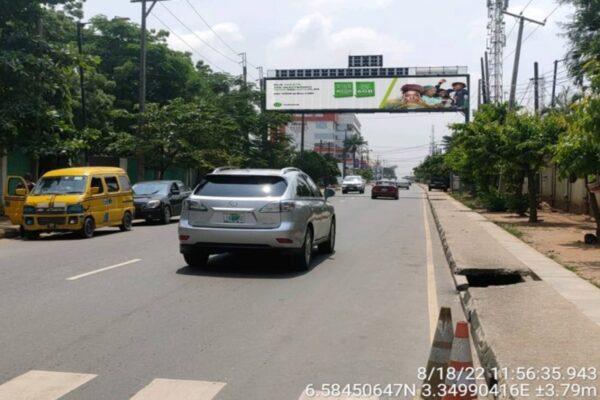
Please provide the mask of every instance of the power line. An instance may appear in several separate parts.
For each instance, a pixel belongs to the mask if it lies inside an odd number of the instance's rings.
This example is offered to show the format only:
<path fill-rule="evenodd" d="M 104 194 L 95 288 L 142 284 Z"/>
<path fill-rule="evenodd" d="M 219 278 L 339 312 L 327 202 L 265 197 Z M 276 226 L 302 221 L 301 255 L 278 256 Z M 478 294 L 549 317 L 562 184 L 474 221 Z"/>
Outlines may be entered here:
<path fill-rule="evenodd" d="M 212 50 L 228 60 L 234 63 L 239 64 L 240 60 L 233 59 L 216 48 L 206 41 L 190 28 L 179 18 L 165 5 L 161 1 L 160 5 L 172 16 L 185 28 L 203 43 Z"/>
<path fill-rule="evenodd" d="M 515 20 L 507 36 L 507 40 L 509 39 L 516 26 L 518 22 L 518 20 Z M 521 11 L 519 14 L 522 15 L 524 12 L 533 1 L 534 0 L 530 0 Z"/>
<path fill-rule="evenodd" d="M 185 0 L 187 4 L 191 7 L 194 12 L 201 20 L 219 40 L 234 54 L 239 57 L 240 52 L 236 50 L 219 35 L 206 20 L 198 11 L 189 0 Z M 246 63 L 256 69 L 260 68 L 256 66 L 252 63 L 248 61 Z"/>
<path fill-rule="evenodd" d="M 215 35 L 226 47 L 236 55 L 240 53 L 234 49 L 223 39 L 201 15 L 189 0 L 185 0 L 195 13 L 202 21 Z"/>
<path fill-rule="evenodd" d="M 165 27 L 165 28 L 182 42 L 186 45 L 196 54 L 201 58 L 208 63 L 212 65 L 219 70 L 225 73 L 227 73 L 227 71 L 216 64 L 199 52 L 191 45 L 184 39 L 170 28 L 164 21 L 154 14 L 150 15 L 154 18 Z"/>

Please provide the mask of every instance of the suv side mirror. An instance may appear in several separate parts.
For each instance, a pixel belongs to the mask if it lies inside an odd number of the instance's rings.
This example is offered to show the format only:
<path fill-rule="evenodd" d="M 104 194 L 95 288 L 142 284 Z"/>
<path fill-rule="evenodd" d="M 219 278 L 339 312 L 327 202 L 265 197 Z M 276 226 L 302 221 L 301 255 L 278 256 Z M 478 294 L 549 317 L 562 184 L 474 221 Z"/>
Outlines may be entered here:
<path fill-rule="evenodd" d="M 171 194 L 175 195 L 179 195 L 180 193 L 180 191 L 178 189 L 174 188 L 171 189 Z"/>
<path fill-rule="evenodd" d="M 15 191 L 15 195 L 18 196 L 26 196 L 27 194 L 27 189 L 23 188 L 17 188 Z"/>
<path fill-rule="evenodd" d="M 335 190 L 334 190 L 330 188 L 326 188 L 324 191 L 324 195 L 325 199 L 328 199 L 330 197 L 334 197 L 335 195 Z"/>
<path fill-rule="evenodd" d="M 96 186 L 92 187 L 91 188 L 91 193 L 92 195 L 96 195 L 100 193 L 100 188 Z"/>

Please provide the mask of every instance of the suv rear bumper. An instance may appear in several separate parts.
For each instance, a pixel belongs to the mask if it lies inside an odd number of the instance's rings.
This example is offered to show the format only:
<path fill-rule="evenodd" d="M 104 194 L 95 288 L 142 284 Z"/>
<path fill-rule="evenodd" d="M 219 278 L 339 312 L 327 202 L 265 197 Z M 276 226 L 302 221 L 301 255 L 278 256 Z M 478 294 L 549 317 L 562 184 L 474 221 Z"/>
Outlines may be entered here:
<path fill-rule="evenodd" d="M 233 250 L 286 249 L 296 249 L 302 247 L 305 235 L 305 226 L 297 226 L 290 222 L 282 222 L 278 228 L 268 229 L 236 228 L 221 228 L 197 227 L 189 225 L 187 220 L 181 220 L 179 225 L 180 251 L 182 253 L 190 252 L 196 249 L 202 248 L 211 252 L 225 252 Z M 290 243 L 285 243 L 285 241 L 290 241 Z M 280 243 L 283 239 L 284 243 Z"/>

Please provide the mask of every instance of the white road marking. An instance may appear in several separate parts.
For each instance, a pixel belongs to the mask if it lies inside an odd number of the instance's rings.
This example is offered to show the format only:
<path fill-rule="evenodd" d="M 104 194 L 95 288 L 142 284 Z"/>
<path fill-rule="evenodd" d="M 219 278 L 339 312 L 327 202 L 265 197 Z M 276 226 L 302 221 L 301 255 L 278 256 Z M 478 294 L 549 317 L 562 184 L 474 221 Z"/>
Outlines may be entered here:
<path fill-rule="evenodd" d="M 326 396 L 322 391 L 318 391 L 312 396 L 308 396 L 304 391 L 299 400 L 309 400 L 313 399 L 330 400 L 379 400 L 379 397 L 373 396 L 366 397 L 350 396 L 338 396 L 340 395 L 335 396 L 331 395 L 332 396 Z"/>
<path fill-rule="evenodd" d="M 98 375 L 88 374 L 42 371 L 32 370 L 5 383 L 0 386 L 0 400 L 56 400 L 96 377 Z"/>
<path fill-rule="evenodd" d="M 219 382 L 200 381 L 188 380 L 158 379 L 154 379 L 151 383 L 134 395 L 130 400 L 210 400 L 214 398 L 225 385 L 225 383 Z"/>
<path fill-rule="evenodd" d="M 92 271 L 82 274 L 70 277 L 65 280 L 67 280 L 71 281 L 86 277 L 92 275 L 103 272 L 109 270 L 121 267 L 141 261 L 141 259 L 133 259 L 128 261 L 107 267 Z"/>
<path fill-rule="evenodd" d="M 433 341 L 437 325 L 438 307 L 437 291 L 434 266 L 433 261 L 433 253 L 430 227 L 428 217 L 428 201 L 425 196 L 423 199 L 423 209 L 426 247 L 426 260 L 427 282 L 428 303 L 428 307 L 430 326 L 430 340 Z"/>

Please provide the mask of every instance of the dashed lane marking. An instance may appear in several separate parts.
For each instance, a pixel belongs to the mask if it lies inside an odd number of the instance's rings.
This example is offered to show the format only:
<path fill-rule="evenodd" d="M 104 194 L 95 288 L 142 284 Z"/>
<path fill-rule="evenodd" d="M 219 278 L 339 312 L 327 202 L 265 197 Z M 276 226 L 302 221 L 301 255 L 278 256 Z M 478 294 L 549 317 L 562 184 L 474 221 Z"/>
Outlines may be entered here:
<path fill-rule="evenodd" d="M 139 262 L 142 259 L 133 259 L 128 261 L 114 265 L 99 269 L 78 275 L 67 278 L 66 280 L 72 281 L 75 280 L 106 271 Z"/>

